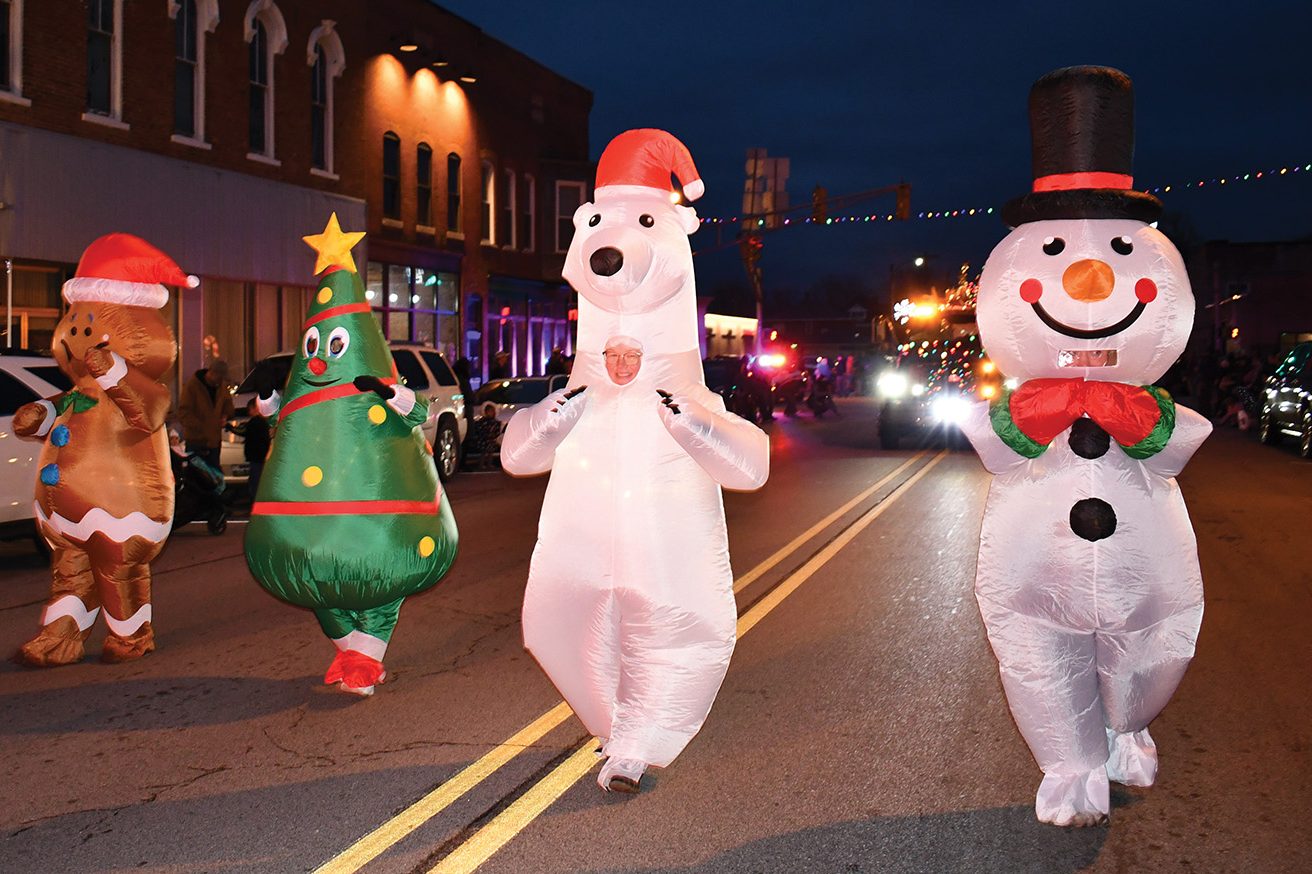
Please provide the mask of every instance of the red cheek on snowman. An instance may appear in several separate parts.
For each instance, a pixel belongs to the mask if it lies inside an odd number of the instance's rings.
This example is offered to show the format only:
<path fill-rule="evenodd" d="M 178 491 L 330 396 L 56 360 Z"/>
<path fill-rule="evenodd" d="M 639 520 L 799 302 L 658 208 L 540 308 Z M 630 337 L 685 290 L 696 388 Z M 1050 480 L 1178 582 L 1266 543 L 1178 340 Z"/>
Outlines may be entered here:
<path fill-rule="evenodd" d="M 1021 299 L 1025 302 L 1031 304 L 1038 302 L 1041 297 L 1043 292 L 1042 283 L 1038 280 L 1034 278 L 1030 278 L 1022 282 L 1019 291 Z"/>
<path fill-rule="evenodd" d="M 1135 293 L 1138 300 L 1145 304 L 1152 302 L 1156 297 L 1158 293 L 1158 289 L 1154 281 L 1146 277 L 1138 280 L 1135 286 Z"/>

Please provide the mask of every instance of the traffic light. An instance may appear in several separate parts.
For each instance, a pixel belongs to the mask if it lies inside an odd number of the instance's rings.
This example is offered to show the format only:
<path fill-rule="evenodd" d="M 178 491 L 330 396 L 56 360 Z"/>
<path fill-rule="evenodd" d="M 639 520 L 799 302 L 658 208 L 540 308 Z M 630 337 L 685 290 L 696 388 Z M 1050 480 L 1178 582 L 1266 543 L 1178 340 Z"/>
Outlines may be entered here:
<path fill-rule="evenodd" d="M 763 239 L 757 234 L 745 234 L 740 241 L 741 253 L 745 265 L 750 272 L 757 267 L 763 247 Z"/>
<path fill-rule="evenodd" d="M 814 223 L 821 224 L 825 223 L 827 215 L 827 190 L 823 187 L 818 185 L 813 189 L 812 198 L 812 219 Z"/>
<path fill-rule="evenodd" d="M 898 220 L 908 220 L 910 216 L 910 207 L 911 185 L 908 183 L 899 183 L 897 187 L 896 196 L 896 206 L 895 215 Z"/>

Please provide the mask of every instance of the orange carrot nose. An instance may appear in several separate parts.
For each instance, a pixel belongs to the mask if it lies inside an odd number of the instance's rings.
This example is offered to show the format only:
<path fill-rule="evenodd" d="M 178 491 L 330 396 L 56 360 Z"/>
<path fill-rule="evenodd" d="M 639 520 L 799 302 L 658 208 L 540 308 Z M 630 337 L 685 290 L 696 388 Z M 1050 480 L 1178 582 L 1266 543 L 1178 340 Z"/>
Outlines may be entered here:
<path fill-rule="evenodd" d="M 1104 262 L 1096 259 L 1086 259 L 1072 263 L 1063 274 L 1062 285 L 1065 292 L 1072 298 L 1079 301 L 1091 302 L 1105 300 L 1113 291 L 1115 277 L 1112 268 Z"/>
<path fill-rule="evenodd" d="M 326 362 L 317 357 L 309 359 L 307 364 L 308 368 L 312 374 L 318 376 L 323 374 L 326 370 Z"/>

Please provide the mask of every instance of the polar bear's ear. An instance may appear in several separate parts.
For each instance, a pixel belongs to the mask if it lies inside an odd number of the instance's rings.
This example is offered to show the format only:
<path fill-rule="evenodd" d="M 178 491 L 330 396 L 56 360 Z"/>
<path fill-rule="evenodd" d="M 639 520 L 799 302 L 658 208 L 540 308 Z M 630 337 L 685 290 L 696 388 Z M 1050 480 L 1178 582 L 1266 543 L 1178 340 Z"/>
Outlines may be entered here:
<path fill-rule="evenodd" d="M 579 206 L 574 213 L 572 221 L 575 228 L 577 229 L 581 228 L 585 220 L 591 216 L 596 210 L 595 204 L 589 202 L 585 202 Z"/>
<path fill-rule="evenodd" d="M 676 205 L 674 207 L 681 226 L 687 235 L 691 235 L 700 228 L 700 221 L 694 208 L 688 206 Z"/>

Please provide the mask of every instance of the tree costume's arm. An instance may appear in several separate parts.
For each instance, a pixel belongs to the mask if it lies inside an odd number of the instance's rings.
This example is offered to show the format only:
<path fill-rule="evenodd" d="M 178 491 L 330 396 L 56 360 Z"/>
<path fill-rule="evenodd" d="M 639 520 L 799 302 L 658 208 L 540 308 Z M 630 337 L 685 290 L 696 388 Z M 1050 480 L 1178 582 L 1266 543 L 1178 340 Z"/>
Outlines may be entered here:
<path fill-rule="evenodd" d="M 393 395 L 385 401 L 404 421 L 409 427 L 421 426 L 427 420 L 428 402 L 406 386 L 397 385 L 392 387 Z"/>
<path fill-rule="evenodd" d="M 170 402 L 168 390 L 156 380 L 144 374 L 115 352 L 98 347 L 87 350 L 85 361 L 88 371 L 122 413 L 131 428 L 150 433 L 164 426 Z"/>
<path fill-rule="evenodd" d="M 697 386 L 677 395 L 658 390 L 661 400 L 658 410 L 664 425 L 676 442 L 720 485 L 730 489 L 748 491 L 759 489 L 765 484 L 769 473 L 769 437 L 751 422 L 726 411 L 722 398 L 706 389 L 696 391 Z M 700 395 L 700 400 L 693 398 L 691 391 Z"/>
<path fill-rule="evenodd" d="M 532 407 L 518 411 L 507 426 L 501 448 L 502 467 L 509 473 L 516 476 L 527 476 L 545 473 L 551 469 L 556 449 L 577 423 L 586 408 L 587 396 L 582 394 L 586 386 L 581 386 L 575 389 L 557 391 Z"/>
<path fill-rule="evenodd" d="M 257 396 L 256 403 L 258 412 L 268 420 L 268 424 L 271 432 L 276 428 L 279 419 L 281 404 L 281 394 L 275 389 L 267 396 Z"/>

